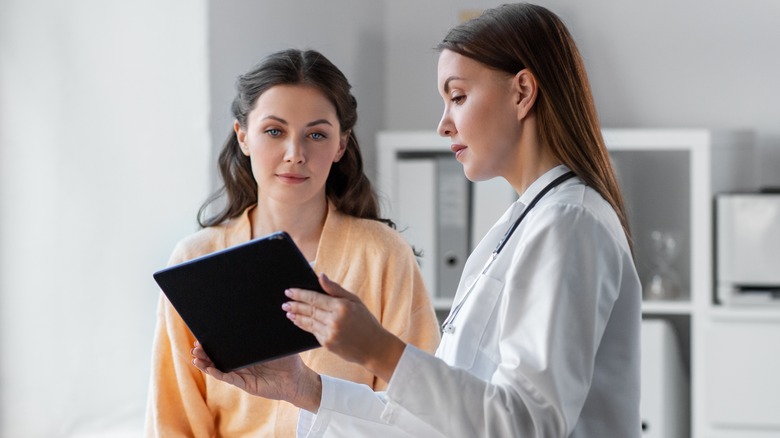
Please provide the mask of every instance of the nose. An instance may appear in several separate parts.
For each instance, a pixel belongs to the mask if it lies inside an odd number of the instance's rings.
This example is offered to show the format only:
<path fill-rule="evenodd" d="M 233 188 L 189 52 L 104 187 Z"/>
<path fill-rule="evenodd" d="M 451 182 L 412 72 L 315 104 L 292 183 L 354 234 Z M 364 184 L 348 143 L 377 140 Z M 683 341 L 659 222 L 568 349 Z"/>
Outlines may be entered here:
<path fill-rule="evenodd" d="M 305 162 L 305 156 L 304 149 L 300 141 L 292 136 L 291 136 L 289 140 L 286 145 L 286 149 L 284 157 L 285 162 L 292 163 L 296 163 L 300 164 Z"/>
<path fill-rule="evenodd" d="M 455 135 L 456 131 L 455 127 L 446 109 L 445 109 L 437 129 L 438 134 L 443 137 L 451 137 Z"/>

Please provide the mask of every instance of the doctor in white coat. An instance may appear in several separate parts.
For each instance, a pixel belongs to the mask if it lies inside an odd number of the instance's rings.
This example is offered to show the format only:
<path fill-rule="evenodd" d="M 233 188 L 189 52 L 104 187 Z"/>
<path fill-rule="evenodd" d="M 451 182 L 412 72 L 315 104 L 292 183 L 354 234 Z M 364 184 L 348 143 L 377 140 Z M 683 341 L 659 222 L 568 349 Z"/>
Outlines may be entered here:
<path fill-rule="evenodd" d="M 639 412 L 640 284 L 635 269 L 623 201 L 601 133 L 585 70 L 573 39 L 559 17 L 541 6 L 514 3 L 486 11 L 482 16 L 453 28 L 439 46 L 438 87 L 445 103 L 438 131 L 452 140 L 452 150 L 472 182 L 503 176 L 520 195 L 482 240 L 467 261 L 450 314 L 443 325 L 443 337 L 435 356 L 422 352 L 383 329 L 355 296 L 321 274 L 321 283 L 328 295 L 292 288 L 282 309 L 296 325 L 314 334 L 324 348 L 361 365 L 389 383 L 386 393 L 376 393 L 366 386 L 316 374 L 305 366 L 296 355 L 225 374 L 216 369 L 196 342 L 193 363 L 208 375 L 229 382 L 257 396 L 286 400 L 301 408 L 297 436 L 314 437 L 639 437 L 641 432 Z"/>

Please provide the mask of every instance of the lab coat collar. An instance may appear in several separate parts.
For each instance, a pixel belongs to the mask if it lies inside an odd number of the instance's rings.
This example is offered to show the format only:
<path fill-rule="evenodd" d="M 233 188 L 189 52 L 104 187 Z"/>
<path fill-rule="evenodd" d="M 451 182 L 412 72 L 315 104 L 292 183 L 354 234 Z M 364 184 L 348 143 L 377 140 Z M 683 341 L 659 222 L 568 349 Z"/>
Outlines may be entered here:
<path fill-rule="evenodd" d="M 561 164 L 549 170 L 532 183 L 519 197 L 518 202 L 523 204 L 523 207 L 532 201 L 534 197 L 546 187 L 550 183 L 557 178 L 570 170 L 567 166 Z"/>

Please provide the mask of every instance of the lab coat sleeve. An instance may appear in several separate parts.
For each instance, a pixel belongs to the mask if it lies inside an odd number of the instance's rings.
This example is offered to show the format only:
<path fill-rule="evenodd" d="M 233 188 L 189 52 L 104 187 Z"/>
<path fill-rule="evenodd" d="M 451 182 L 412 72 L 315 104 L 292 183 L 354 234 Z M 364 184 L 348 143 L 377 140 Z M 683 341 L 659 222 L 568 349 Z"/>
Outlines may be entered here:
<path fill-rule="evenodd" d="M 410 412 L 446 437 L 504 436 L 523 437 L 568 437 L 576 425 L 590 387 L 598 347 L 620 287 L 622 253 L 609 230 L 581 207 L 555 205 L 534 210 L 535 220 L 529 215 L 527 225 L 512 248 L 512 259 L 506 271 L 505 283 L 498 311 L 499 329 L 497 367 L 489 381 L 451 367 L 440 360 L 412 349 L 394 374 L 387 391 L 388 404 L 382 417 L 392 423 L 397 412 Z M 542 211 L 547 208 L 554 208 L 560 211 Z"/>
<path fill-rule="evenodd" d="M 297 436 L 308 438 L 365 437 L 399 438 L 420 437 L 435 438 L 441 436 L 428 425 L 408 413 L 403 413 L 400 422 L 388 423 L 382 416 L 386 406 L 387 400 L 384 392 L 374 392 L 369 386 L 322 375 L 322 401 L 317 415 L 301 409 L 298 423 Z"/>

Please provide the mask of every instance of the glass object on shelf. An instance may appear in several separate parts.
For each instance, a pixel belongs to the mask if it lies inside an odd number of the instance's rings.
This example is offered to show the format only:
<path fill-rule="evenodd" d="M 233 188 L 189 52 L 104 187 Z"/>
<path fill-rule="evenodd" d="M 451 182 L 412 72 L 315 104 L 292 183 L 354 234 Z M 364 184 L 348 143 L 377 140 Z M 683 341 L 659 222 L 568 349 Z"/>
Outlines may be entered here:
<path fill-rule="evenodd" d="M 678 243 L 673 233 L 657 230 L 653 230 L 650 235 L 652 245 L 653 263 L 653 267 L 649 277 L 643 286 L 643 298 L 648 301 L 667 300 L 676 300 L 681 298 L 682 290 L 679 274 L 673 269 L 673 264 L 676 259 L 679 252 Z"/>

